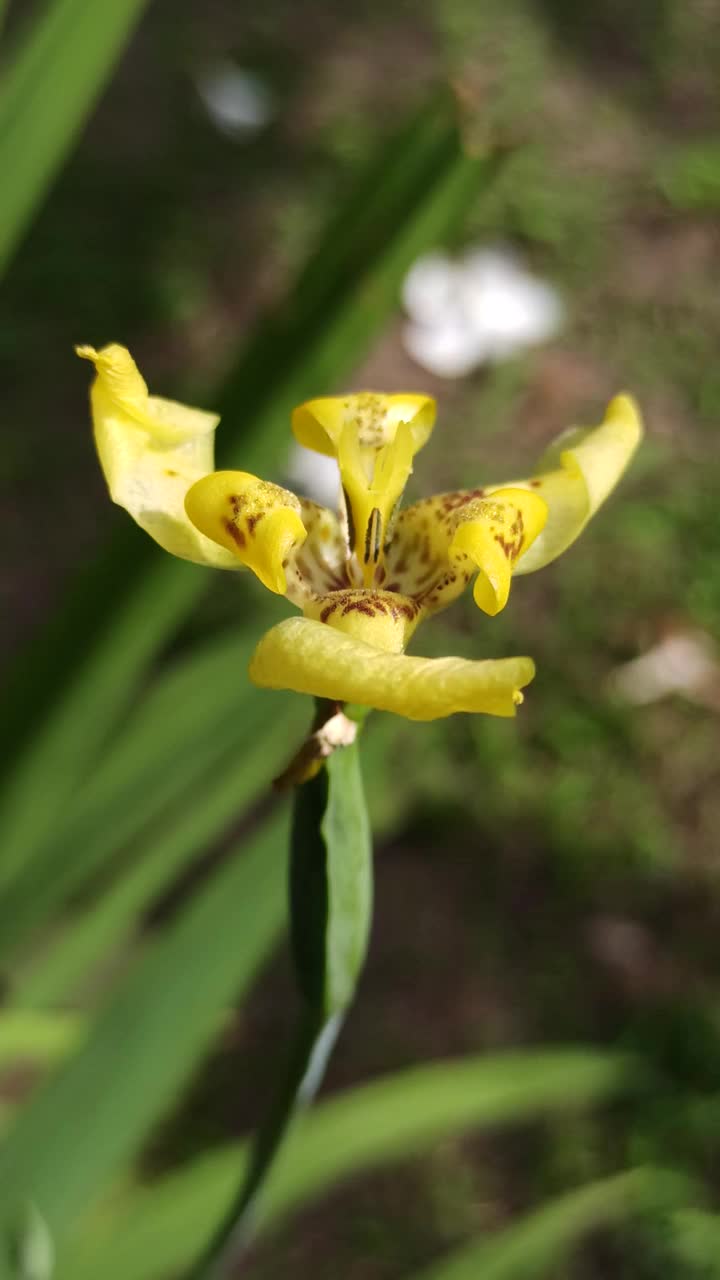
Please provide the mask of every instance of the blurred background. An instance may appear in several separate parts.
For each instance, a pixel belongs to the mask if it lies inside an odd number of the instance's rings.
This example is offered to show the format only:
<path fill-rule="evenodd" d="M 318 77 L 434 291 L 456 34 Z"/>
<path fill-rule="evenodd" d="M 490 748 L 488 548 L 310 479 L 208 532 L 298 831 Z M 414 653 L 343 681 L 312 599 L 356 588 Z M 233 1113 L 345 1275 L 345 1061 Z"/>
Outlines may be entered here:
<path fill-rule="evenodd" d="M 163 0 L 127 6 L 127 31 L 52 161 L 53 130 L 91 62 L 97 25 L 66 0 L 66 14 L 0 99 L 0 154 L 9 191 L 38 161 L 34 195 L 2 239 L 3 571 L 7 771 L 0 841 L 0 928 L 5 999 L 0 1015 L 0 1099 L 8 1138 L 0 1189 L 39 1179 L 35 1251 L 69 1248 L 66 1276 L 107 1275 L 123 1234 L 110 1212 L 119 1185 L 160 1189 L 173 1169 L 197 1170 L 212 1219 L 212 1157 L 256 1125 L 293 1018 L 292 978 L 282 940 L 283 841 L 268 786 L 310 717 L 302 698 L 249 690 L 244 665 L 262 629 L 285 612 L 253 583 L 172 564 L 109 503 L 93 452 L 87 405 L 88 368 L 73 357 L 74 342 L 127 344 L 155 392 L 223 411 L 218 456 L 310 492 L 323 478 L 291 452 L 287 413 L 294 401 L 340 389 L 425 390 L 439 400 L 438 428 L 416 463 L 410 496 L 523 475 L 562 428 L 597 422 L 615 391 L 631 390 L 646 417 L 648 437 L 619 490 L 568 554 L 541 574 L 517 580 L 506 612 L 489 620 L 467 598 L 423 629 L 415 650 L 478 657 L 531 653 L 539 670 L 516 722 L 461 716 L 425 726 L 374 714 L 367 728 L 366 781 L 378 841 L 376 914 L 367 970 L 323 1087 L 327 1098 L 438 1058 L 473 1061 L 567 1044 L 639 1055 L 653 1086 L 578 1109 L 571 1075 L 552 1114 L 529 1102 L 522 1120 L 480 1133 L 471 1117 L 389 1156 L 318 1195 L 257 1243 L 246 1271 L 259 1279 L 400 1280 L 475 1237 L 498 1232 L 567 1189 L 641 1164 L 669 1168 L 692 1188 L 692 1208 L 670 1212 L 653 1197 L 631 1221 L 594 1227 L 554 1276 L 717 1276 L 720 1043 L 717 994 L 720 628 L 720 304 L 720 8 L 715 0 L 580 6 L 561 0 L 431 0 L 356 4 Z M 1 35 L 8 69 L 52 7 L 14 0 Z M 117 1273 L 130 1279 L 183 1273 L 149 1243 Z M 19 140 L 10 121 L 36 112 L 40 131 Z M 151 1212 L 120 1199 L 125 1233 Z M 152 1241 L 180 1230 L 168 1212 Z"/>

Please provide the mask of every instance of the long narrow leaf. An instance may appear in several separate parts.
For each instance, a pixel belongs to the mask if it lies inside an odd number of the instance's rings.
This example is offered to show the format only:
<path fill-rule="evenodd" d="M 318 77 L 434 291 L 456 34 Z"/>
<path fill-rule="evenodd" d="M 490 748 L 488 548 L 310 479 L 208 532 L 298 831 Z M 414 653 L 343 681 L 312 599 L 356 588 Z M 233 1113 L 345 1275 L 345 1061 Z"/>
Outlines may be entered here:
<path fill-rule="evenodd" d="M 131 867 L 75 920 L 71 920 L 63 936 L 36 970 L 31 970 L 13 991 L 13 1003 L 40 1007 L 62 1003 L 72 998 L 76 988 L 128 939 L 143 912 L 198 854 L 240 817 L 255 795 L 267 788 L 267 779 L 286 762 L 288 740 L 304 719 L 298 708 L 286 713 L 283 720 L 271 719 L 253 740 L 240 737 L 227 759 L 213 765 L 209 771 L 171 812 L 161 814 L 149 832 L 143 833 L 141 848 Z"/>
<path fill-rule="evenodd" d="M 86 1021 L 81 1015 L 66 1013 L 50 1013 L 27 1010 L 5 1010 L 0 1016 L 0 1068 L 17 1063 L 31 1063 L 35 1065 L 47 1065 L 65 1057 L 72 1050 L 76 1048 L 86 1029 Z"/>
<path fill-rule="evenodd" d="M 282 695 L 267 696 L 246 683 L 245 670 L 251 645 L 220 652 L 216 669 L 210 669 L 204 654 L 192 683 L 196 697 L 190 696 L 185 672 L 169 683 L 186 685 L 185 704 L 174 701 L 174 689 L 161 691 L 128 727 L 101 773 L 85 789 L 59 829 L 41 845 L 35 857 L 0 896 L 0 953 L 5 955 L 103 867 L 118 850 L 139 839 L 148 823 L 154 820 L 170 834 L 181 823 L 183 830 L 181 841 L 190 857 L 197 847 L 185 837 L 209 840 L 232 818 L 238 819 L 283 763 L 294 732 L 300 733 L 305 711 L 297 700 L 289 705 Z"/>
<path fill-rule="evenodd" d="M 10 67 L 6 68 L 0 92 L 0 172 L 6 175 L 0 200 L 0 274 L 4 269 L 14 249 L 68 153 L 90 109 L 108 77 L 144 7 L 147 0 L 65 0 L 54 0 L 30 31 Z"/>
<path fill-rule="evenodd" d="M 536 1280 L 540 1277 L 558 1274 L 556 1269 L 587 1232 L 628 1218 L 649 1208 L 667 1204 L 669 1200 L 682 1203 L 687 1199 L 688 1182 L 674 1174 L 650 1167 L 641 1167 L 598 1181 L 562 1196 L 505 1229 L 489 1240 L 471 1244 L 416 1275 L 415 1280 L 508 1280 Z"/>
<path fill-rule="evenodd" d="M 276 819 L 223 864 L 128 977 L 98 1021 L 88 1041 L 26 1107 L 0 1150 L 0 1277 L 10 1277 L 10 1252 L 26 1205 L 31 1202 L 59 1243 L 79 1214 L 93 1202 L 113 1175 L 134 1156 L 151 1126 L 166 1112 L 208 1045 L 229 1002 L 248 985 L 276 935 L 284 908 L 283 866 L 286 836 L 286 823 Z"/>
<path fill-rule="evenodd" d="M 268 1226 L 337 1182 L 374 1165 L 404 1158 L 443 1138 L 478 1128 L 520 1123 L 538 1115 L 597 1105 L 638 1086 L 638 1065 L 629 1059 L 599 1052 L 559 1049 L 530 1051 L 436 1063 L 404 1071 L 329 1099 L 303 1117 L 291 1136 L 267 1193 L 264 1222 Z M 228 1207 L 236 1180 L 239 1160 L 248 1147 L 236 1145 L 211 1154 L 152 1186 L 128 1191 L 114 1204 L 107 1207 L 95 1226 L 86 1222 L 81 1236 L 61 1259 L 60 1280 L 158 1280 L 184 1265 Z"/>

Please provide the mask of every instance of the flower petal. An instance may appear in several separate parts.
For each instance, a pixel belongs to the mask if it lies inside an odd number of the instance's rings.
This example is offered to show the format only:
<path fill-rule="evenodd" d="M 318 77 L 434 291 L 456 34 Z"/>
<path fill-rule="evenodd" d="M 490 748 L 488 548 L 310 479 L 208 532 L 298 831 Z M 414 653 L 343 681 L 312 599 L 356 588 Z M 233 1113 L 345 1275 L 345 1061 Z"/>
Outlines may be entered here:
<path fill-rule="evenodd" d="M 196 480 L 213 470 L 214 431 L 218 422 L 218 416 L 148 394 L 147 387 L 127 349 L 114 343 L 98 351 L 88 346 L 76 347 L 77 355 L 94 363 L 96 374 L 90 393 L 95 441 L 102 469 L 113 501 L 124 508 L 164 549 L 186 560 L 235 570 L 241 567 L 236 558 L 207 539 L 190 523 L 184 508 L 185 493 Z"/>
<path fill-rule="evenodd" d="M 514 488 L 498 489 L 490 498 L 478 498 L 461 509 L 457 519 L 457 525 L 449 550 L 450 560 L 461 564 L 469 559 L 479 569 L 474 588 L 474 599 L 479 608 L 493 617 L 504 608 L 509 594 L 511 578 L 518 562 L 539 535 L 547 520 L 548 510 L 546 503 L 535 492 Z"/>
<path fill-rule="evenodd" d="M 300 514 L 301 505 L 299 499 L 289 491 L 242 471 L 218 471 L 199 480 L 190 488 L 185 497 L 185 509 L 194 526 L 237 558 L 241 564 L 251 569 L 269 590 L 284 595 L 287 591 L 285 564 L 293 550 L 303 543 L 307 535 Z"/>
<path fill-rule="evenodd" d="M 571 430 L 560 437 L 541 459 L 534 479 L 515 482 L 516 487 L 531 488 L 548 503 L 549 514 L 545 528 L 514 571 L 519 574 L 532 572 L 545 566 L 562 553 L 581 533 L 587 523 L 618 482 L 631 460 L 643 434 L 642 420 L 636 402 L 628 395 L 620 394 L 609 403 L 602 425 L 594 428 Z"/>
<path fill-rule="evenodd" d="M 400 422 L 406 422 L 410 426 L 413 443 L 413 452 L 418 452 L 428 440 L 435 422 L 436 402 L 429 396 L 411 393 L 388 394 L 365 392 L 345 396 L 316 398 L 303 403 L 292 412 L 292 430 L 299 443 L 318 453 L 336 456 L 344 429 L 348 425 L 354 427 L 360 447 L 378 449 L 392 442 Z"/>
<path fill-rule="evenodd" d="M 249 667 L 250 679 L 259 686 L 288 689 L 338 701 L 348 701 L 391 712 L 416 720 L 431 720 L 463 711 L 511 717 L 522 698 L 520 691 L 534 677 L 534 663 L 526 657 L 474 662 L 454 657 L 434 659 L 387 653 L 314 620 L 291 617 L 268 631 L 257 646 Z"/>

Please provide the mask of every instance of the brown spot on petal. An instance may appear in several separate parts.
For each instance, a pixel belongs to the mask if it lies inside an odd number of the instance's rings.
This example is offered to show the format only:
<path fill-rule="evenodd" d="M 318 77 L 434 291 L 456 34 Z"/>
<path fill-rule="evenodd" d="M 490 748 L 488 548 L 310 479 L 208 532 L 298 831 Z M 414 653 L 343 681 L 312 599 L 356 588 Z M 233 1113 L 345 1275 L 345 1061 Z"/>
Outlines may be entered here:
<path fill-rule="evenodd" d="M 240 549 L 246 548 L 246 539 L 244 534 L 231 519 L 224 519 L 223 524 L 226 531 Z"/>

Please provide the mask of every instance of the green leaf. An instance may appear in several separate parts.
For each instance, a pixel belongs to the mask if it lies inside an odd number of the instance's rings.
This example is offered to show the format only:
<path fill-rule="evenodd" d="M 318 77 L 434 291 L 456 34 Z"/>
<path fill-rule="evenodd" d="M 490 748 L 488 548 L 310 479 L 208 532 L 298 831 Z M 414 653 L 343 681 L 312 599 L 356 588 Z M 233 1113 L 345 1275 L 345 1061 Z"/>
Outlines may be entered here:
<path fill-rule="evenodd" d="M 5 1009 L 0 1015 L 0 1068 L 17 1063 L 31 1063 L 35 1065 L 47 1065 L 65 1057 L 72 1050 L 76 1048 L 86 1028 L 86 1019 L 81 1015 L 64 1012 L 50 1013 L 39 1011 Z"/>
<path fill-rule="evenodd" d="M 332 1097 L 301 1117 L 286 1144 L 264 1200 L 264 1224 L 270 1225 L 340 1181 L 378 1164 L 406 1158 L 434 1142 L 478 1128 L 520 1123 L 547 1113 L 556 1114 L 603 1103 L 638 1086 L 642 1076 L 635 1061 L 615 1055 L 578 1049 L 526 1051 L 429 1064 L 403 1071 Z M 207 1155 L 151 1185 L 123 1192 L 90 1222 L 60 1258 L 59 1280 L 156 1280 L 186 1265 L 230 1204 L 242 1160 L 248 1158 L 248 1144 L 237 1144 Z"/>
<path fill-rule="evenodd" d="M 359 745 L 358 741 L 337 751 L 327 760 L 328 798 L 321 829 L 326 848 L 327 913 L 325 957 L 324 1007 L 328 1017 L 341 1011 L 350 1003 L 365 959 L 372 916 L 372 838 L 361 777 Z"/>
<path fill-rule="evenodd" d="M 372 910 L 372 841 L 361 779 L 358 743 L 334 751 L 318 776 L 301 786 L 296 793 L 291 840 L 291 934 L 296 970 L 302 991 L 311 1006 L 319 1010 L 323 1020 L 348 1007 L 365 957 Z"/>
<path fill-rule="evenodd" d="M 488 1239 L 465 1247 L 416 1275 L 415 1280 L 508 1280 L 530 1280 L 550 1274 L 554 1276 L 568 1253 L 588 1232 L 617 1221 L 623 1221 L 658 1204 L 665 1205 L 669 1199 L 686 1199 L 688 1192 L 687 1181 L 663 1170 L 648 1167 L 635 1169 L 593 1183 L 558 1198 Z"/>
<path fill-rule="evenodd" d="M 5 68 L 0 90 L 0 172 L 13 178 L 3 183 L 0 205 L 0 269 L 1 273 L 71 148 L 84 121 L 111 72 L 147 0 L 63 0 L 54 0 L 30 29 L 10 65 Z"/>
<path fill-rule="evenodd" d="M 96 974 L 102 959 L 121 950 L 142 914 L 187 865 L 238 818 L 251 800 L 267 786 L 267 778 L 286 760 L 288 735 L 301 717 L 287 714 L 283 721 L 271 719 L 253 741 L 241 740 L 225 762 L 211 766 L 187 795 L 168 812 L 161 813 L 150 829 L 144 832 L 133 864 L 80 915 L 68 921 L 63 933 L 39 966 L 30 970 L 12 989 L 13 1004 L 44 1006 L 61 1003 L 73 995 L 77 986 Z"/>
<path fill-rule="evenodd" d="M 254 643 L 242 632 L 235 643 L 232 638 L 212 643 L 164 677 L 141 705 L 109 755 L 69 811 L 61 827 L 45 840 L 25 870 L 0 894 L 0 954 L 6 954 L 20 939 L 25 940 L 41 923 L 124 848 L 135 842 L 138 860 L 149 843 L 153 846 L 152 862 L 160 875 L 178 868 L 254 800 L 285 761 L 293 733 L 302 731 L 304 716 L 302 703 L 255 689 L 243 676 Z M 137 888 L 152 875 L 149 870 L 135 879 Z M 60 975 L 53 970 L 51 988 Z"/>
<path fill-rule="evenodd" d="M 392 313 L 404 273 L 418 253 L 446 239 L 480 191 L 495 175 L 497 156 L 469 156 L 464 152 L 456 123 L 456 110 L 449 94 L 438 98 L 403 130 L 351 192 L 344 210 L 332 220 L 330 234 L 284 304 L 259 330 L 218 395 L 201 398 L 219 409 L 227 424 L 218 437 L 229 461 L 257 471 L 277 463 L 288 439 L 287 414 L 297 401 L 334 387 L 347 376 Z M 105 742 L 140 679 L 198 599 L 207 578 L 197 567 L 173 562 L 129 529 L 87 574 L 87 580 L 48 634 L 40 636 L 11 676 L 3 721 L 6 745 L 15 763 L 2 796 L 0 843 L 7 874 L 30 861 L 44 832 L 57 823 L 59 812 Z M 229 430 L 233 421 L 243 425 L 242 434 Z"/>
<path fill-rule="evenodd" d="M 80 1213 L 94 1201 L 109 1181 L 136 1154 L 151 1127 L 167 1111 L 216 1032 L 228 1004 L 248 986 L 276 936 L 284 908 L 283 877 L 286 823 L 276 818 L 232 853 L 129 973 L 84 1045 L 25 1107 L 0 1150 L 0 1251 L 0 1277 L 12 1275 L 8 1258 L 12 1233 L 24 1204 L 34 1204 L 58 1245 Z"/>
<path fill-rule="evenodd" d="M 266 1194 L 280 1151 L 301 1108 L 309 1104 L 320 1085 L 345 1012 L 351 1000 L 365 956 L 370 923 L 372 895 L 372 843 L 360 772 L 358 742 L 336 750 L 315 777 L 295 790 L 291 839 L 291 931 L 297 973 L 306 1002 L 280 1085 L 270 1109 L 256 1132 L 250 1162 L 238 1172 L 238 1190 L 192 1272 L 192 1280 L 213 1280 L 232 1268 L 236 1255 L 247 1242 L 256 1219 L 258 1198 Z M 327 704 L 319 702 L 320 733 Z M 331 707 L 329 713 L 336 722 L 338 709 Z"/>

